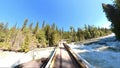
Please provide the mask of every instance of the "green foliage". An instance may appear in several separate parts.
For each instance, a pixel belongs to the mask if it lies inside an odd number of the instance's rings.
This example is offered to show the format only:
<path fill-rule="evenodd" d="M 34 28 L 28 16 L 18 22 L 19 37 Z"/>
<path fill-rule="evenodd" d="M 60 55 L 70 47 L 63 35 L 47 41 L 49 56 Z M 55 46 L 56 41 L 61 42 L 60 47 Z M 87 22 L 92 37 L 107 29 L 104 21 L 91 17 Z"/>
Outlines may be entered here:
<path fill-rule="evenodd" d="M 72 42 L 76 42 L 77 40 L 76 34 L 75 30 L 73 26 L 70 26 L 70 41 Z"/>
<path fill-rule="evenodd" d="M 11 50 L 11 47 L 9 43 L 4 42 L 0 42 L 0 48 L 8 50 Z"/>
<path fill-rule="evenodd" d="M 47 24 L 44 28 L 46 39 L 48 42 L 49 46 L 53 46 L 57 45 L 58 41 L 59 41 L 60 37 L 58 30 L 55 28 L 57 28 L 55 24 L 52 24 L 51 28 L 50 25 Z"/>
<path fill-rule="evenodd" d="M 50 42 L 50 46 L 57 46 L 58 43 L 60 39 L 59 30 L 58 32 L 58 27 L 53 23 L 51 27 L 51 33 Z"/>
<path fill-rule="evenodd" d="M 63 38 L 68 40 L 68 42 L 73 42 L 80 41 L 93 38 L 97 38 L 98 37 L 107 35 L 111 33 L 111 30 L 110 29 L 95 27 L 96 26 L 85 25 L 85 27 L 83 29 L 79 28 L 78 28 L 76 32 L 74 29 L 74 27 L 70 27 L 70 32 L 64 32 L 63 34 Z"/>
<path fill-rule="evenodd" d="M 26 35 L 24 42 L 21 47 L 20 50 L 24 52 L 28 52 L 29 50 L 29 42 L 30 44 L 28 35 Z"/>
<path fill-rule="evenodd" d="M 43 30 L 39 30 L 39 31 L 36 35 L 36 37 L 39 43 L 41 43 L 42 47 L 47 47 L 46 44 L 45 32 Z"/>
<path fill-rule="evenodd" d="M 58 32 L 60 36 L 60 40 L 61 39 L 63 38 L 63 34 L 64 32 L 63 28 L 59 30 L 56 29 Z"/>
<path fill-rule="evenodd" d="M 50 31 L 51 33 L 50 29 L 50 25 L 48 24 L 47 24 L 44 29 L 46 38 L 46 40 L 49 40 L 50 36 Z"/>
<path fill-rule="evenodd" d="M 4 27 L 4 24 L 2 23 L 0 23 L 0 31 L 2 31 Z"/>
<path fill-rule="evenodd" d="M 63 31 L 63 37 L 62 35 L 63 39 L 69 39 L 70 37 L 70 32 L 65 31 L 64 33 Z"/>
<path fill-rule="evenodd" d="M 5 42 L 6 41 L 7 33 L 8 33 L 7 30 L 7 22 L 5 26 L 3 23 L 0 23 L 0 42 Z"/>
<path fill-rule="evenodd" d="M 29 28 L 32 32 L 33 23 L 30 23 Z"/>
<path fill-rule="evenodd" d="M 33 34 L 37 34 L 37 33 L 39 29 L 39 23 L 38 21 L 33 31 Z"/>
<path fill-rule="evenodd" d="M 29 19 L 25 19 L 24 23 L 21 30 L 22 31 L 26 28 L 28 20 Z"/>
<path fill-rule="evenodd" d="M 114 4 L 119 10 L 120 8 L 120 0 L 114 0 Z"/>
<path fill-rule="evenodd" d="M 0 42 L 4 42 L 5 40 L 5 33 L 1 31 L 0 34 Z"/>
<path fill-rule="evenodd" d="M 54 30 L 53 32 L 52 30 L 51 35 L 49 42 L 49 45 L 52 46 L 57 46 L 57 44 L 59 40 L 59 36 Z"/>
<path fill-rule="evenodd" d="M 111 33 L 109 29 L 102 28 L 98 28 L 94 26 L 86 25 L 85 24 L 85 28 L 81 29 L 82 28 L 78 28 L 76 31 L 75 28 L 71 26 L 69 31 L 64 31 L 62 27 L 62 29 L 60 29 L 54 24 L 51 25 L 47 24 L 45 26 L 45 22 L 43 21 L 42 27 L 40 30 L 39 23 L 38 21 L 35 26 L 34 28 L 33 25 L 35 23 L 31 23 L 29 24 L 31 25 L 27 26 L 28 19 L 26 19 L 23 24 L 22 28 L 17 28 L 16 25 L 17 25 L 16 23 L 13 27 L 9 28 L 8 27 L 7 28 L 8 24 L 7 22 L 6 24 L 0 23 L 0 48 L 2 48 L 8 50 L 19 50 L 24 52 L 28 52 L 28 51 L 38 47 L 38 48 L 40 47 L 57 46 L 59 41 L 61 40 L 65 40 L 69 42 L 75 42 L 84 40 L 98 37 L 106 35 Z"/>
<path fill-rule="evenodd" d="M 77 34 L 78 41 L 81 41 L 85 39 L 85 37 L 84 33 L 82 29 L 78 28 L 77 33 Z"/>
<path fill-rule="evenodd" d="M 102 4 L 102 6 L 107 18 L 108 18 L 108 20 L 112 22 L 111 27 L 112 30 L 115 34 L 117 39 L 120 40 L 120 1 L 118 0 L 114 0 L 114 5 L 108 4 Z"/>
<path fill-rule="evenodd" d="M 24 52 L 28 52 L 29 50 L 28 46 L 24 44 L 23 44 L 20 49 L 20 51 Z"/>
<path fill-rule="evenodd" d="M 42 25 L 42 29 L 44 29 L 45 25 L 45 21 L 43 21 Z"/>

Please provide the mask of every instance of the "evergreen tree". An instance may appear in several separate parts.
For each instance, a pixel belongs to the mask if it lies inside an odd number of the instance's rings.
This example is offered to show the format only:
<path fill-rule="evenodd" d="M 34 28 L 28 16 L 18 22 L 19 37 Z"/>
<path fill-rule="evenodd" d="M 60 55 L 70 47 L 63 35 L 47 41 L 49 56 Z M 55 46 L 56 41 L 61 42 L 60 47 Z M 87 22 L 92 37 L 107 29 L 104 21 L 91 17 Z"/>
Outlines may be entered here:
<path fill-rule="evenodd" d="M 60 38 L 61 40 L 63 38 L 63 34 L 62 29 L 59 30 Z"/>
<path fill-rule="evenodd" d="M 59 38 L 58 31 L 56 29 L 56 25 L 53 23 L 51 26 L 50 33 L 49 44 L 50 46 L 54 46 L 57 45 Z"/>
<path fill-rule="evenodd" d="M 77 33 L 78 41 L 81 41 L 85 39 L 84 36 L 84 31 L 83 33 L 82 29 L 78 28 Z"/>
<path fill-rule="evenodd" d="M 120 0 L 114 0 L 114 4 L 116 8 L 117 7 L 120 11 Z"/>
<path fill-rule="evenodd" d="M 3 30 L 4 28 L 4 24 L 2 23 L 0 23 L 0 42 L 4 42 L 5 41 L 4 36 L 5 38 L 5 34 Z"/>
<path fill-rule="evenodd" d="M 42 29 L 44 29 L 45 25 L 45 21 L 43 21 L 42 25 Z"/>
<path fill-rule="evenodd" d="M 74 28 L 73 26 L 70 26 L 70 41 L 73 42 L 74 42 L 73 36 L 73 32 Z"/>
<path fill-rule="evenodd" d="M 39 29 L 39 22 L 37 22 L 33 32 L 33 34 L 37 34 L 37 33 Z"/>
<path fill-rule="evenodd" d="M 21 30 L 22 31 L 26 28 L 28 20 L 29 19 L 25 19 L 24 23 Z"/>
<path fill-rule="evenodd" d="M 50 25 L 48 23 L 45 27 L 44 31 L 45 31 L 46 40 L 49 40 L 50 36 Z"/>
<path fill-rule="evenodd" d="M 29 36 L 27 34 L 25 37 L 24 43 L 22 45 L 20 50 L 24 52 L 28 52 L 29 50 L 29 42 L 30 44 L 29 40 Z"/>
<path fill-rule="evenodd" d="M 8 25 L 8 23 L 6 23 L 4 27 L 4 31 L 7 31 Z"/>
<path fill-rule="evenodd" d="M 29 28 L 32 32 L 33 23 L 34 22 L 30 23 Z"/>
<path fill-rule="evenodd" d="M 106 16 L 108 19 L 108 20 L 112 22 L 112 24 L 111 27 L 112 25 L 112 30 L 115 34 L 117 39 L 120 40 L 120 10 L 119 6 L 120 2 L 119 0 L 115 0 L 115 5 L 114 6 L 109 4 L 102 4 L 103 9 L 106 14 Z"/>
<path fill-rule="evenodd" d="M 72 42 L 81 41 L 85 39 L 89 39 L 110 34 L 110 30 L 105 28 L 98 28 L 94 26 L 87 25 L 86 24 L 84 29 L 78 28 L 77 31 L 71 26 L 69 31 L 64 31 L 63 28 L 61 29 L 58 28 L 55 24 L 49 25 L 50 24 L 44 25 L 44 23 L 43 21 L 42 28 L 43 29 L 39 29 L 39 22 L 37 22 L 35 28 L 32 28 L 33 23 L 29 23 L 31 24 L 27 27 L 27 25 L 28 19 L 26 19 L 23 24 L 22 28 L 17 28 L 16 25 L 17 25 L 16 23 L 13 27 L 9 28 L 6 26 L 9 24 L 0 23 L 0 48 L 3 48 L 9 50 L 18 50 L 20 49 L 21 51 L 28 52 L 30 50 L 35 48 L 39 46 L 40 47 L 47 47 L 47 45 L 50 46 L 57 46 L 58 42 L 61 40 L 65 40 L 69 42 Z"/>
<path fill-rule="evenodd" d="M 89 31 L 87 26 L 85 24 L 84 36 L 85 34 L 85 39 L 90 39 L 91 37 L 91 35 Z"/>
<path fill-rule="evenodd" d="M 36 36 L 36 37 L 38 40 L 38 41 L 42 46 L 43 47 L 47 47 L 46 44 L 45 32 L 43 30 L 39 30 L 39 31 Z"/>
<path fill-rule="evenodd" d="M 15 41 L 17 34 L 16 23 L 10 30 L 10 37 L 11 45 L 11 49 L 14 45 L 16 40 Z"/>

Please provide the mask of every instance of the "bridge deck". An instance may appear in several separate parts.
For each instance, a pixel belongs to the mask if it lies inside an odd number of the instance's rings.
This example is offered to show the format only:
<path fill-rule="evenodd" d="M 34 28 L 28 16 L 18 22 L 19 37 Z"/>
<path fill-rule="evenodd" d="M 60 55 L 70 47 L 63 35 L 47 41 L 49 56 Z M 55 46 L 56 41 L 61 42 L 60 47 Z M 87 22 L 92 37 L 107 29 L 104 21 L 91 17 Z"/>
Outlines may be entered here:
<path fill-rule="evenodd" d="M 63 45 L 62 43 L 60 46 L 59 44 L 59 47 L 56 53 L 56 57 L 53 68 L 78 68 L 78 67 L 75 63 L 71 58 L 69 54 Z"/>

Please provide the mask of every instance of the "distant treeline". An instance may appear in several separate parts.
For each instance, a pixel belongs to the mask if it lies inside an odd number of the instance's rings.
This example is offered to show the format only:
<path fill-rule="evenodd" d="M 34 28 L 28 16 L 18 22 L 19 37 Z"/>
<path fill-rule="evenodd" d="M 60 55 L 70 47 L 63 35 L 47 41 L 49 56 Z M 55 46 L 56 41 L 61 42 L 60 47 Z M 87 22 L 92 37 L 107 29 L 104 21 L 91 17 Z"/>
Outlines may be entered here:
<path fill-rule="evenodd" d="M 17 25 L 16 23 L 13 27 L 9 28 L 8 27 L 8 23 L 4 24 L 5 23 L 0 23 L 0 49 L 6 50 L 10 50 L 26 52 L 35 48 L 42 48 L 46 47 L 57 46 L 59 41 L 62 40 L 68 40 L 68 42 L 75 42 L 84 40 L 88 39 L 95 38 L 107 35 L 111 33 L 111 30 L 110 29 L 95 27 L 96 26 L 85 25 L 83 29 L 79 28 L 76 30 L 71 26 L 69 31 L 64 31 L 64 29 L 63 28 L 59 29 L 55 24 L 50 25 L 45 23 L 44 21 L 42 24 L 42 28 L 39 27 L 39 22 L 36 23 L 35 27 L 33 27 L 33 23 L 32 23 L 28 26 L 27 27 L 28 19 L 25 19 L 25 20 L 21 28 L 17 28 L 16 25 Z"/>

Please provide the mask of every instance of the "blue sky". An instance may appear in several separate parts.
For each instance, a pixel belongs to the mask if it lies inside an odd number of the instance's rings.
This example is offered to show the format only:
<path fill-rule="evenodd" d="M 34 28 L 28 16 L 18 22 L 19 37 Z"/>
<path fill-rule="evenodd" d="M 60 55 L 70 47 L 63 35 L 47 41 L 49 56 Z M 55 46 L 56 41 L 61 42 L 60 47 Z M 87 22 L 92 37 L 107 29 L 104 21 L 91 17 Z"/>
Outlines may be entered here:
<path fill-rule="evenodd" d="M 9 23 L 9 27 L 13 26 L 16 22 L 18 27 L 21 27 L 25 19 L 27 18 L 29 19 L 28 24 L 29 25 L 32 21 L 34 24 L 35 25 L 38 20 L 41 28 L 41 25 L 44 20 L 45 22 L 50 24 L 54 23 L 60 28 L 64 27 L 64 30 L 69 30 L 69 27 L 72 26 L 76 28 L 81 27 L 83 27 L 85 23 L 86 24 L 93 25 L 103 27 L 107 27 L 110 23 L 107 19 L 104 12 L 103 11 L 101 4 L 104 3 L 110 3 L 111 5 L 112 1 L 110 0 L 0 0 L 0 22 L 4 22 L 4 23 L 8 22 Z"/>

